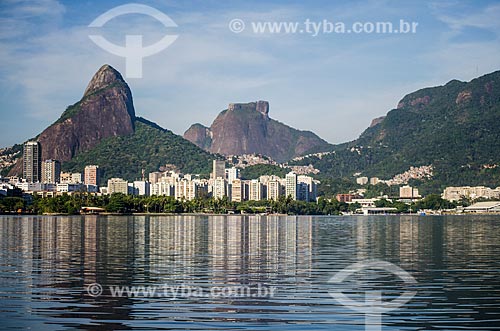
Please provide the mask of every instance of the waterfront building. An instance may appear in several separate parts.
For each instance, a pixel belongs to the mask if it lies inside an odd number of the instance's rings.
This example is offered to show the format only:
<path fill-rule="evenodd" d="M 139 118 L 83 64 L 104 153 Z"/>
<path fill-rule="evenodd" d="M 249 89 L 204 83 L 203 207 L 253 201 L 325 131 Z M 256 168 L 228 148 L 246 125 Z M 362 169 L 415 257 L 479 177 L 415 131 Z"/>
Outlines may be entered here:
<path fill-rule="evenodd" d="M 150 196 L 150 183 L 146 181 L 134 181 L 133 184 L 133 193 L 134 195 L 145 196 Z"/>
<path fill-rule="evenodd" d="M 244 183 L 242 180 L 238 179 L 234 179 L 231 183 L 231 201 L 238 202 L 242 202 L 244 199 Z"/>
<path fill-rule="evenodd" d="M 162 196 L 175 196 L 175 186 L 172 184 L 166 181 L 159 181 L 159 182 L 152 184 L 151 185 L 151 195 Z"/>
<path fill-rule="evenodd" d="M 222 177 L 218 177 L 214 179 L 213 184 L 212 192 L 212 196 L 217 199 L 223 199 L 226 195 L 227 194 L 226 187 L 226 180 Z"/>
<path fill-rule="evenodd" d="M 94 185 L 98 186 L 100 183 L 100 171 L 99 166 L 95 165 L 86 165 L 84 169 L 84 183 L 87 185 Z"/>
<path fill-rule="evenodd" d="M 126 180 L 119 178 L 112 178 L 108 180 L 108 184 L 107 189 L 108 194 L 119 193 L 121 193 L 127 195 L 128 193 L 128 183 Z"/>
<path fill-rule="evenodd" d="M 41 146 L 39 142 L 35 141 L 29 141 L 24 144 L 23 155 L 23 178 L 30 183 L 41 182 Z"/>
<path fill-rule="evenodd" d="M 286 182 L 285 187 L 285 191 L 286 197 L 290 197 L 295 200 L 297 199 L 297 175 L 293 172 L 289 172 L 285 177 Z"/>
<path fill-rule="evenodd" d="M 50 160 L 50 159 L 42 162 L 42 180 L 41 178 L 42 183 L 60 183 L 61 166 L 59 161 L 57 160 Z"/>
<path fill-rule="evenodd" d="M 464 212 L 469 213 L 499 213 L 500 211 L 500 201 L 487 201 L 483 202 L 479 202 L 472 205 L 468 207 L 464 208 Z"/>
<path fill-rule="evenodd" d="M 461 187 L 446 187 L 442 195 L 443 199 L 451 201 L 458 201 L 462 199 L 462 198 L 474 200 L 479 198 L 492 199 L 500 199 L 500 186 L 495 189 L 483 186 L 469 187 L 471 186 L 463 186 Z"/>
<path fill-rule="evenodd" d="M 275 200 L 275 201 L 279 199 L 279 197 L 283 195 L 283 187 L 281 183 L 281 181 L 278 177 L 278 179 L 272 179 L 268 181 L 266 186 L 267 190 L 267 199 L 271 200 Z"/>
<path fill-rule="evenodd" d="M 258 179 L 254 179 L 250 181 L 249 186 L 249 200 L 252 200 L 257 201 L 262 200 L 263 196 L 262 197 L 263 186 Z"/>
<path fill-rule="evenodd" d="M 300 200 L 309 201 L 315 201 L 317 197 L 317 185 L 319 182 L 315 180 L 311 177 L 306 175 L 298 175 L 297 178 L 298 185 L 300 185 L 304 184 L 308 187 L 304 187 L 300 189 L 304 192 L 300 194 L 299 195 L 298 199 Z M 307 190 L 307 194 L 306 192 L 305 190 Z"/>
<path fill-rule="evenodd" d="M 307 183 L 302 182 L 298 182 L 297 185 L 297 200 L 306 201 L 310 201 L 309 192 L 309 187 Z"/>

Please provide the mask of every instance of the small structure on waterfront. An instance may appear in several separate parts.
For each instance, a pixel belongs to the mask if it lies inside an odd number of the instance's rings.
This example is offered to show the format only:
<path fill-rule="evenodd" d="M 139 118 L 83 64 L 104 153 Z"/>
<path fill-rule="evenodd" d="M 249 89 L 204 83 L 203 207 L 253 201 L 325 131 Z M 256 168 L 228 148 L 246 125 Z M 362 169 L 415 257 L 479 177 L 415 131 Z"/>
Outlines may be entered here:
<path fill-rule="evenodd" d="M 397 208 L 389 207 L 365 207 L 367 208 L 362 208 L 363 214 L 366 215 L 386 214 L 394 213 L 397 212 Z"/>
<path fill-rule="evenodd" d="M 94 207 L 90 207 L 84 206 L 86 207 L 81 207 L 80 212 L 80 214 L 99 214 L 105 212 L 105 210 L 104 208 Z"/>
<path fill-rule="evenodd" d="M 464 208 L 464 212 L 469 213 L 500 213 L 500 201 L 486 201 L 484 202 L 479 202 L 472 205 L 468 207 Z"/>

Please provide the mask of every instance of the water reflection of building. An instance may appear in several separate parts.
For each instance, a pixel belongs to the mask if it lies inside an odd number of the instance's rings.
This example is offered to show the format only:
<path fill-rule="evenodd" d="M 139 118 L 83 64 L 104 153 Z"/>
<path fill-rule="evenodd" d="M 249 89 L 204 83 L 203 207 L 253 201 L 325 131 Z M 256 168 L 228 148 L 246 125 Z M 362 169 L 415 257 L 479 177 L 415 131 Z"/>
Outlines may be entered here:
<path fill-rule="evenodd" d="M 214 216 L 209 219 L 208 240 L 208 254 L 210 258 L 210 268 L 214 283 L 237 283 L 256 282 L 268 277 L 275 279 L 277 274 L 285 276 L 310 273 L 312 265 L 311 255 L 312 247 L 312 221 L 310 217 L 266 217 L 256 216 L 232 217 Z"/>
<path fill-rule="evenodd" d="M 72 311 L 76 314 L 92 313 L 96 323 L 112 314 L 118 320 L 128 321 L 136 300 L 124 297 L 110 297 L 109 293 L 100 301 L 87 295 L 86 286 L 93 283 L 101 283 L 106 292 L 109 285 L 153 285 L 186 283 L 197 286 L 219 286 L 263 283 L 271 285 L 285 279 L 289 285 L 296 279 L 311 279 L 313 242 L 313 225 L 311 217 L 209 216 L 124 216 L 118 217 L 106 216 L 76 216 L 72 217 L 36 217 L 17 220 L 0 221 L 0 237 L 3 248 L 2 256 L 17 262 L 23 279 L 21 291 L 35 300 L 41 299 L 49 301 L 62 295 L 70 301 L 91 302 L 92 308 L 83 304 Z M 54 310 L 49 314 L 53 317 L 63 317 L 65 311 Z M 115 328 L 125 328 L 118 321 Z M 103 314 L 93 315 L 97 308 Z"/>

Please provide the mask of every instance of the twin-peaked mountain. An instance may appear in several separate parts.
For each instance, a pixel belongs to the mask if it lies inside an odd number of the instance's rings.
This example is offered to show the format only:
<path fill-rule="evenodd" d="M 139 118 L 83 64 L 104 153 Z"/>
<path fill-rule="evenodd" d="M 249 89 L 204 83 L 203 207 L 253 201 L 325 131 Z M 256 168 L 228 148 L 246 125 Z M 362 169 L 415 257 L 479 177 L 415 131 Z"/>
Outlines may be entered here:
<path fill-rule="evenodd" d="M 217 153 L 225 155 L 260 154 L 268 156 L 279 162 L 288 161 L 294 157 L 306 154 L 310 152 L 316 152 L 330 150 L 334 147 L 310 131 L 301 131 L 288 126 L 269 117 L 269 104 L 266 100 L 257 102 L 229 104 L 228 109 L 222 111 L 208 128 L 198 123 L 191 126 L 184 134 L 184 138 L 192 142 L 198 146 L 212 153 Z"/>
<path fill-rule="evenodd" d="M 129 179 L 139 178 L 142 169 L 154 171 L 168 163 L 174 164 L 183 171 L 196 172 L 208 172 L 211 155 L 179 136 L 151 122 L 136 116 L 131 91 L 121 74 L 109 65 L 104 65 L 95 74 L 88 85 L 81 100 L 67 108 L 56 122 L 51 125 L 35 138 L 42 145 L 42 159 L 56 159 L 62 161 L 63 169 L 77 172 L 81 172 L 86 164 L 99 164 L 105 171 L 104 177 L 120 176 Z M 20 158 L 10 171 L 10 175 L 18 175 L 22 173 L 22 162 Z"/>

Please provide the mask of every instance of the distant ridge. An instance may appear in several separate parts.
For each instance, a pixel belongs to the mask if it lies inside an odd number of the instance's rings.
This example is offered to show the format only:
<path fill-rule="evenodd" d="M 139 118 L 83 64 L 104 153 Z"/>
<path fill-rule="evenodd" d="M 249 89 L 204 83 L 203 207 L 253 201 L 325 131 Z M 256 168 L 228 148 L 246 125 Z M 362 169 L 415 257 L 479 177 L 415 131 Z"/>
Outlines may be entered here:
<path fill-rule="evenodd" d="M 219 153 L 224 155 L 259 154 L 266 155 L 279 162 L 283 162 L 312 151 L 330 150 L 332 146 L 310 131 L 301 131 L 288 126 L 269 117 L 269 104 L 266 100 L 247 103 L 235 103 L 229 104 L 228 109 L 222 111 L 208 128 L 198 123 L 192 125 L 184 134 L 184 138 L 194 143 L 201 148 L 213 153 Z"/>

